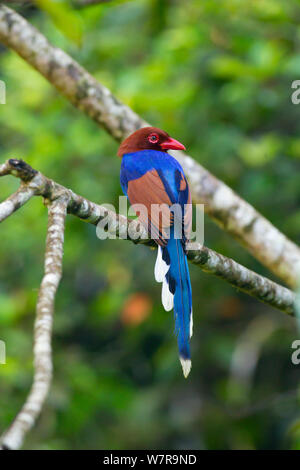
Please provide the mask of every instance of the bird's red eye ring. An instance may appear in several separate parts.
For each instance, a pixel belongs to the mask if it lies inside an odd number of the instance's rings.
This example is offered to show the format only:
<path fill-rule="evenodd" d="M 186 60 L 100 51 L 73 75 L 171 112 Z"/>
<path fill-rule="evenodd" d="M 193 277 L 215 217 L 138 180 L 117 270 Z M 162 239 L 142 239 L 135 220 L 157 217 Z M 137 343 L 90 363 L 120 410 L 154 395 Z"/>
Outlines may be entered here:
<path fill-rule="evenodd" d="M 154 144 L 158 142 L 159 139 L 157 134 L 153 133 L 148 136 L 148 140 L 149 142 Z"/>

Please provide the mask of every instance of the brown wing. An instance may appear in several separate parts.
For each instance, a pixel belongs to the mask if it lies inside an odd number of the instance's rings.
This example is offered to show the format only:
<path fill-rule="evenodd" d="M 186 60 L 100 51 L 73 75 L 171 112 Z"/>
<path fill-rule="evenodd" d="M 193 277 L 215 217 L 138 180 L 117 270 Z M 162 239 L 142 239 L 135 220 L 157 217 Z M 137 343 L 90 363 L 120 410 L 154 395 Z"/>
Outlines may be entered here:
<path fill-rule="evenodd" d="M 168 235 L 168 231 L 173 222 L 173 214 L 169 208 L 172 204 L 157 170 L 151 170 L 141 177 L 137 179 L 129 181 L 127 193 L 130 202 L 139 218 L 140 222 L 145 226 L 151 236 L 158 244 L 163 246 L 167 244 Z M 142 204 L 144 208 L 140 208 Z"/>

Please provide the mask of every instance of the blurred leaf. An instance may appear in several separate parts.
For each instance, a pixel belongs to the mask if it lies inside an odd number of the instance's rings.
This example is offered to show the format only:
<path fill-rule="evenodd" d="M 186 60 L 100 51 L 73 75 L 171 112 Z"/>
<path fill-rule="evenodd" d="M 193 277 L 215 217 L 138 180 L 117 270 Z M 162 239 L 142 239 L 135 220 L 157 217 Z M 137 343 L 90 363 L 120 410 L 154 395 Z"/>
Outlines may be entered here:
<path fill-rule="evenodd" d="M 71 7 L 70 1 L 64 0 L 34 0 L 37 5 L 50 16 L 54 23 L 61 32 L 68 38 L 79 46 L 81 45 L 82 41 L 82 24 L 80 16 Z"/>
<path fill-rule="evenodd" d="M 279 140 L 274 134 L 270 134 L 262 137 L 258 139 L 245 139 L 239 148 L 239 155 L 242 160 L 250 166 L 260 166 L 264 165 L 272 160 L 278 153 L 280 149 L 281 145 Z"/>

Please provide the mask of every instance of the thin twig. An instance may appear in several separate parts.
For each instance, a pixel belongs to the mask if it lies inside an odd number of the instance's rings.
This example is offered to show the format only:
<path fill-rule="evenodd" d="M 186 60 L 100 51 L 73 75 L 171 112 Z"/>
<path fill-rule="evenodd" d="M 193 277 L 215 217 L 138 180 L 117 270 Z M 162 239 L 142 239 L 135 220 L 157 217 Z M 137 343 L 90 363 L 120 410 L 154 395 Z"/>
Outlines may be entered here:
<path fill-rule="evenodd" d="M 21 185 L 21 187 L 13 194 L 0 204 L 0 223 L 4 220 L 14 212 L 21 207 L 27 202 L 34 196 L 34 190 L 25 186 Z"/>
<path fill-rule="evenodd" d="M 52 361 L 51 338 L 53 320 L 55 296 L 62 274 L 62 265 L 64 232 L 66 212 L 68 201 L 67 193 L 50 202 L 48 210 L 48 227 L 46 245 L 44 276 L 41 283 L 36 311 L 36 318 L 34 330 L 34 376 L 32 388 L 23 407 L 9 428 L 4 434 L 1 439 L 2 449 L 19 449 L 22 445 L 24 439 L 27 433 L 33 426 L 40 413 L 48 393 L 50 387 L 52 376 Z"/>
<path fill-rule="evenodd" d="M 11 48 L 36 69 L 74 105 L 83 111 L 99 125 L 109 132 L 115 139 L 119 141 L 135 130 L 148 124 L 132 110 L 118 100 L 109 90 L 96 80 L 82 67 L 67 54 L 60 49 L 51 45 L 45 37 L 21 16 L 6 6 L 0 4 L 0 41 L 5 45 Z M 175 152 L 174 155 L 181 163 L 189 180 L 194 203 L 204 203 L 206 213 L 225 230 L 227 231 L 256 258 L 289 285 L 293 287 L 297 286 L 300 270 L 300 248 L 286 237 L 265 218 L 226 185 L 215 177 L 192 158 L 182 152 Z"/>

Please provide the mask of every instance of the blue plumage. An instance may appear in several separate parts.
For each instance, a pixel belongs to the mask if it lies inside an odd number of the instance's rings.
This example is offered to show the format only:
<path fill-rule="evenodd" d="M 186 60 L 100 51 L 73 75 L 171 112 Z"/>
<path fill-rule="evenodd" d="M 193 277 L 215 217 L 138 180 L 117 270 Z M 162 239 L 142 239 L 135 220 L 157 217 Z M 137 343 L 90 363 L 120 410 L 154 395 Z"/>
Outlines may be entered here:
<path fill-rule="evenodd" d="M 170 155 L 168 153 L 154 150 L 143 150 L 137 152 L 129 153 L 123 155 L 121 166 L 120 180 L 122 188 L 125 194 L 127 193 L 128 182 L 135 179 L 139 178 L 149 171 L 155 169 L 159 171 L 167 183 L 172 193 L 168 196 L 172 196 L 172 202 L 177 202 L 179 194 L 178 187 L 178 177 L 176 181 L 176 170 L 183 173 L 183 169 L 177 160 Z"/>
<path fill-rule="evenodd" d="M 123 154 L 120 179 L 123 192 L 128 197 L 131 204 L 139 203 L 144 204 L 167 203 L 169 207 L 176 202 L 182 209 L 182 227 L 186 225 L 185 214 L 185 205 L 191 203 L 188 185 L 182 168 L 178 161 L 167 153 L 162 151 L 146 149 L 134 152 Z M 192 293 L 189 272 L 185 250 L 185 236 L 181 239 L 175 239 L 174 226 L 170 226 L 169 239 L 164 238 L 163 233 L 157 243 L 160 245 L 155 270 L 156 280 L 163 283 L 162 294 L 163 304 L 166 310 L 171 310 L 174 306 L 175 328 L 177 336 L 180 359 L 182 364 L 184 375 L 187 376 L 191 367 L 189 340 L 192 332 Z M 155 221 L 145 223 L 148 229 Z"/>
<path fill-rule="evenodd" d="M 192 297 L 190 279 L 186 256 L 181 240 L 174 239 L 171 232 L 171 236 L 166 247 L 163 248 L 163 260 L 167 255 L 170 260 L 170 268 L 166 276 L 169 287 L 169 289 L 174 296 L 174 306 L 175 328 L 178 340 L 178 345 L 180 357 L 184 360 L 190 360 L 190 347 L 189 342 L 191 334 Z"/>

